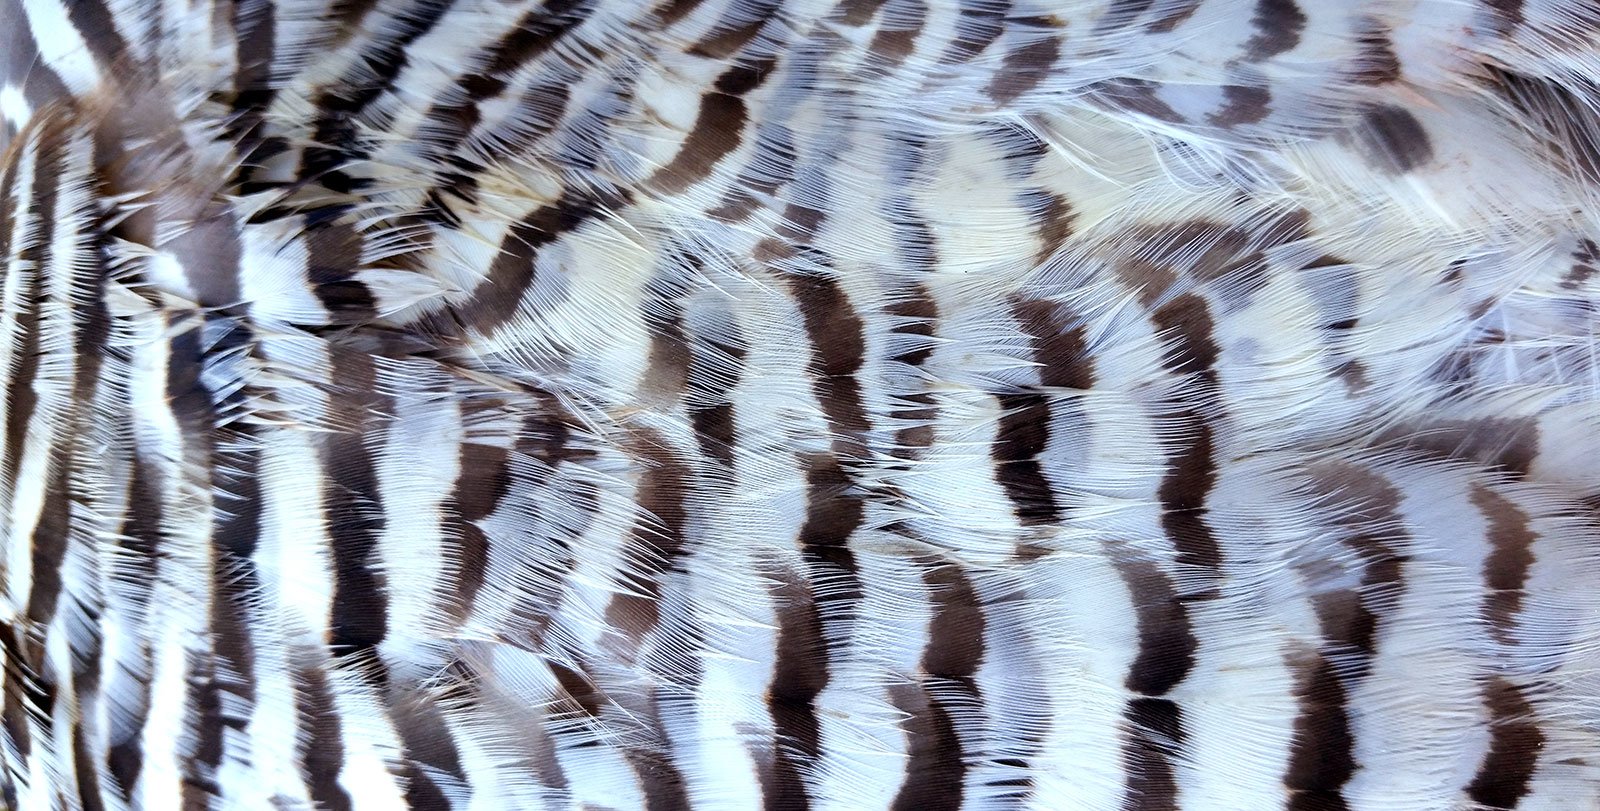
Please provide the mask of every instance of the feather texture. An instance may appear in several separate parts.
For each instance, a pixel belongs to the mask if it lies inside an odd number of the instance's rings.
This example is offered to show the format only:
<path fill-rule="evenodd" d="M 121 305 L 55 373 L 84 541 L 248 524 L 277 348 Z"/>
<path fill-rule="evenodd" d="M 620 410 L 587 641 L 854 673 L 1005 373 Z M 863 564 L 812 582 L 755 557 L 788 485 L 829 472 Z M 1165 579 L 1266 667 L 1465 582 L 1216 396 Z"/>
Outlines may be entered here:
<path fill-rule="evenodd" d="M 0 804 L 14 809 L 807 809 L 1574 809 L 1600 806 L 1600 343 L 1600 10 L 1577 0 L 198 0 L 0 0 L 0 373 L 5 385 L 0 452 Z"/>

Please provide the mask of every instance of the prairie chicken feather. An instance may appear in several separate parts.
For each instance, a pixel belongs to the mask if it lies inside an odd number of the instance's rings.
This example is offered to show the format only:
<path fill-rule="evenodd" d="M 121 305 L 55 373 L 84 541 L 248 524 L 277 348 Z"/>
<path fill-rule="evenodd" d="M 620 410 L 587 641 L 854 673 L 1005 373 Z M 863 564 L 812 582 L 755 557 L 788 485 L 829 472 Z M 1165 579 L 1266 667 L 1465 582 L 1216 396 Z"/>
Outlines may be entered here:
<path fill-rule="evenodd" d="M 0 379 L 0 805 L 19 811 L 151 809 L 1047 809 L 1051 811 L 1488 811 L 1600 808 L 1600 5 L 1565 0 L 0 0 Z"/>

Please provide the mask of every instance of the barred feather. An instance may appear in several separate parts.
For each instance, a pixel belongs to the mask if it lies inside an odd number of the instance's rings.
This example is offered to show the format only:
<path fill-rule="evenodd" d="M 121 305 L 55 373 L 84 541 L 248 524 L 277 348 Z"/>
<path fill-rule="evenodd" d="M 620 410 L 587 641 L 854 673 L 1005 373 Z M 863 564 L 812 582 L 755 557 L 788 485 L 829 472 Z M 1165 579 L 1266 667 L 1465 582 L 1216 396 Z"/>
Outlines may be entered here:
<path fill-rule="evenodd" d="M 13 809 L 737 809 L 1544 809 L 1600 807 L 1600 342 L 1600 11 L 1580 0 L 483 0 L 0 0 L 0 376 L 0 647 L 0 804 Z"/>

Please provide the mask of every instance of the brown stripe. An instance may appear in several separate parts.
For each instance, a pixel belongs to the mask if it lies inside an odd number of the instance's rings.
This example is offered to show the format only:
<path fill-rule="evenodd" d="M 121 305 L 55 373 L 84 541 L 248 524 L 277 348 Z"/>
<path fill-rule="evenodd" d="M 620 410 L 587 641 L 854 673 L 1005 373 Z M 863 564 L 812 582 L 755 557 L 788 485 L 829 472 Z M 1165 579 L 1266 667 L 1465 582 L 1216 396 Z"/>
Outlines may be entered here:
<path fill-rule="evenodd" d="M 727 13 L 703 38 L 688 49 L 689 54 L 716 60 L 726 59 L 741 50 L 755 38 L 771 19 L 779 16 L 783 0 L 746 0 L 731 5 Z"/>
<path fill-rule="evenodd" d="M 1178 563 L 1214 569 L 1222 564 L 1222 551 L 1206 519 L 1206 500 L 1216 483 L 1217 472 L 1213 446 L 1213 430 L 1207 418 L 1195 404 L 1181 414 L 1183 427 L 1181 445 L 1170 457 L 1168 474 L 1163 478 L 1158 494 L 1163 507 L 1162 525 L 1178 552 Z M 1159 308 L 1152 316 L 1153 326 L 1171 342 L 1164 358 L 1164 364 L 1176 374 L 1197 376 L 1198 389 L 1193 396 L 1206 397 L 1216 391 L 1215 362 L 1220 351 L 1213 339 L 1213 323 L 1205 300 L 1196 294 L 1183 294 Z"/>
<path fill-rule="evenodd" d="M 761 774 L 763 806 L 767 811 L 803 811 L 811 806 L 810 790 L 801 776 L 821 757 L 820 730 L 814 701 L 828 683 L 828 649 L 824 635 L 822 617 L 811 587 L 802 579 L 789 574 L 773 589 L 778 625 L 774 673 L 766 695 L 776 737 L 771 769 Z"/>
<path fill-rule="evenodd" d="M 39 627 L 47 626 L 55 614 L 63 583 L 60 569 L 66 554 L 71 522 L 72 483 L 68 449 L 57 447 L 51 454 L 52 458 L 44 475 L 49 477 L 37 524 L 31 536 L 31 581 L 26 613 L 27 618 Z"/>
<path fill-rule="evenodd" d="M 318 807 L 327 811 L 351 811 L 351 799 L 339 782 L 339 775 L 344 763 L 341 721 L 327 678 L 319 663 L 295 668 L 293 674 L 297 708 L 298 735 L 297 754 L 310 798 Z"/>
<path fill-rule="evenodd" d="M 276 5 L 270 2 L 236 3 L 231 7 L 237 65 L 235 72 L 233 89 L 237 95 L 233 105 L 234 113 L 252 110 L 257 118 L 264 111 L 272 96 L 273 67 L 277 48 L 276 29 Z"/>
<path fill-rule="evenodd" d="M 232 447 L 218 450 L 215 470 L 211 580 L 210 630 L 216 663 L 215 679 L 229 691 L 229 724 L 242 733 L 255 699 L 255 662 L 251 626 L 257 615 L 254 608 L 260 598 L 260 582 L 253 558 L 259 538 L 261 502 L 259 479 L 260 448 L 253 447 L 256 438 L 244 435 Z"/>
<path fill-rule="evenodd" d="M 974 714 L 981 712 L 981 694 L 974 677 L 984 657 L 986 617 L 974 587 L 958 565 L 937 561 L 925 569 L 923 577 L 933 610 L 920 666 L 927 678 L 920 687 L 905 686 L 891 691 L 897 707 L 911 715 L 903 724 L 909 743 L 906 777 L 891 806 L 896 811 L 926 811 L 961 808 L 968 760 L 954 719 L 957 711 Z"/>
<path fill-rule="evenodd" d="M 363 239 L 352 224 L 338 214 L 339 219 L 332 222 L 316 222 L 312 215 L 306 215 L 303 230 L 308 258 L 306 270 L 307 280 L 334 324 L 364 323 L 376 317 L 376 300 L 366 285 L 356 279 L 355 275 L 362 265 Z"/>
<path fill-rule="evenodd" d="M 737 334 L 735 326 L 733 333 L 714 339 L 700 336 L 693 345 L 689 378 L 694 397 L 688 408 L 690 421 L 702 453 L 714 461 L 725 471 L 733 471 L 737 446 L 737 427 L 736 412 L 731 392 L 740 382 L 746 351 L 743 337 Z"/>
<path fill-rule="evenodd" d="M 409 14 L 395 14 L 386 24 L 369 29 L 381 35 L 364 45 L 350 70 L 312 102 L 317 110 L 310 147 L 303 150 L 298 176 L 302 181 L 312 181 L 336 192 L 349 193 L 359 184 L 344 172 L 343 168 L 366 157 L 366 148 L 355 124 L 360 114 L 378 98 L 389 92 L 402 70 L 409 64 L 408 53 L 412 43 L 433 29 L 454 4 L 454 0 L 433 0 L 414 7 Z M 373 6 L 372 0 L 356 0 L 345 7 L 352 21 L 366 16 Z M 333 26 L 332 30 L 341 45 L 360 27 Z"/>
<path fill-rule="evenodd" d="M 1176 811 L 1179 807 L 1175 762 L 1185 736 L 1181 708 L 1171 700 L 1155 698 L 1140 698 L 1129 702 L 1126 718 L 1127 747 L 1124 753 L 1124 761 L 1128 776 L 1122 808 L 1126 811 Z"/>
<path fill-rule="evenodd" d="M 1245 45 L 1247 61 L 1259 62 L 1293 49 L 1299 44 L 1308 19 L 1293 0 L 1257 0 L 1251 23 L 1257 31 Z"/>
<path fill-rule="evenodd" d="M 1111 0 L 1105 11 L 1095 25 L 1094 34 L 1101 35 L 1116 31 L 1131 25 L 1154 4 L 1154 0 Z"/>
<path fill-rule="evenodd" d="M 1294 734 L 1288 767 L 1282 782 L 1291 794 L 1288 807 L 1291 811 L 1345 811 L 1348 807 L 1341 790 L 1355 773 L 1354 740 L 1347 708 L 1347 692 L 1337 664 L 1324 653 L 1311 651 L 1306 661 L 1298 665 L 1298 681 L 1295 692 L 1299 707 L 1294 726 Z"/>
<path fill-rule="evenodd" d="M 1053 71 L 1061 53 L 1061 43 L 1054 35 L 1047 35 L 1042 38 L 1016 48 L 1006 54 L 998 71 L 991 81 L 988 94 L 999 105 L 1009 105 L 1019 97 L 1039 86 Z"/>
<path fill-rule="evenodd" d="M 418 690 L 395 691 L 391 693 L 388 706 L 405 755 L 409 759 L 406 798 L 409 808 L 419 811 L 436 808 L 447 809 L 451 807 L 435 776 L 452 778 L 455 789 L 464 794 L 468 779 L 448 724 L 435 696 Z"/>
<path fill-rule="evenodd" d="M 822 452 L 809 457 L 806 479 L 807 503 L 805 518 L 797 536 L 801 551 L 811 566 L 812 576 L 827 580 L 830 586 L 815 599 L 827 608 L 846 610 L 861 598 L 858 567 L 849 541 L 863 522 L 865 513 L 863 498 L 853 491 L 855 483 L 839 458 Z"/>
<path fill-rule="evenodd" d="M 1061 520 L 1062 512 L 1051 485 L 1036 457 L 1047 449 L 1050 436 L 1051 406 L 1047 395 L 1039 392 L 997 394 L 997 400 L 1002 411 L 991 453 L 995 466 L 995 477 L 1011 502 L 1014 513 L 1021 523 L 1028 526 L 1057 524 Z"/>
<path fill-rule="evenodd" d="M 792 132 L 784 125 L 767 122 L 757 127 L 753 153 L 760 156 L 760 160 L 751 161 L 716 206 L 707 212 L 708 216 L 727 222 L 742 221 L 766 205 L 764 199 L 773 195 L 794 180 L 798 156 Z"/>
<path fill-rule="evenodd" d="M 1166 4 L 1166 10 L 1158 15 L 1147 24 L 1146 31 L 1155 34 L 1169 33 L 1190 19 L 1201 7 L 1203 0 L 1180 0 L 1180 2 Z"/>
<path fill-rule="evenodd" d="M 493 48 L 491 58 L 476 74 L 481 77 L 503 77 L 515 72 L 525 65 L 549 51 L 565 36 L 588 20 L 598 6 L 596 0 L 551 0 L 539 8 L 526 13 Z M 477 100 L 487 97 L 473 91 L 472 97 Z M 463 80 L 464 84 L 473 80 L 469 78 Z"/>
<path fill-rule="evenodd" d="M 864 25 L 872 19 L 887 0 L 842 0 L 830 14 L 831 21 L 835 21 L 855 28 Z"/>
<path fill-rule="evenodd" d="M 1537 769 L 1539 755 L 1545 743 L 1545 737 L 1539 726 L 1534 708 L 1517 685 L 1506 678 L 1493 677 L 1485 684 L 1484 699 L 1489 712 L 1490 746 L 1474 779 L 1467 789 L 1468 796 L 1485 808 L 1508 811 L 1517 807 L 1521 799 L 1527 795 L 1531 781 Z"/>
<path fill-rule="evenodd" d="M 1134 607 L 1139 638 L 1139 653 L 1129 670 L 1125 685 L 1128 690 L 1150 698 L 1165 695 L 1185 679 L 1192 668 L 1199 643 L 1193 632 L 1187 609 L 1172 579 L 1157 562 L 1135 558 L 1125 554 L 1116 556 L 1116 566 L 1127 587 Z"/>
<path fill-rule="evenodd" d="M 1511 33 L 1525 22 L 1525 0 L 1482 0 L 1485 6 L 1491 11 L 1496 22 L 1498 31 L 1503 35 Z"/>
<path fill-rule="evenodd" d="M 1325 639 L 1337 651 L 1362 655 L 1346 662 L 1346 673 L 1357 678 L 1365 676 L 1377 647 L 1377 633 L 1381 618 L 1397 609 L 1404 587 L 1403 568 L 1408 559 L 1395 548 L 1404 527 L 1398 515 L 1400 495 L 1386 479 L 1370 471 L 1348 465 L 1329 465 L 1313 472 L 1313 496 L 1323 499 L 1323 508 L 1336 517 L 1336 525 L 1347 534 L 1342 542 L 1358 555 L 1364 570 L 1359 591 L 1321 594 L 1315 606 Z"/>
<path fill-rule="evenodd" d="M 29 758 L 33 751 L 33 740 L 30 707 L 39 708 L 38 717 L 49 717 L 48 708 L 53 707 L 53 686 L 42 679 L 44 656 L 43 645 L 22 626 L 8 622 L 0 626 L 0 644 L 3 648 L 3 664 L 5 668 L 4 691 L 4 703 L 0 716 L 8 742 L 22 760 Z"/>
<path fill-rule="evenodd" d="M 489 540 L 478 523 L 493 513 L 511 487 L 510 450 L 500 446 L 463 440 L 458 452 L 458 472 L 451 495 L 441 507 L 443 517 L 441 537 L 447 540 L 447 558 L 454 564 L 452 582 L 441 591 L 451 603 L 451 612 L 458 622 L 463 622 L 471 615 L 477 595 L 486 580 L 489 554 Z M 462 424 L 470 424 L 471 414 L 464 406 Z"/>
<path fill-rule="evenodd" d="M 954 719 L 928 688 L 920 685 L 895 684 L 887 688 L 891 703 L 907 716 L 900 724 L 908 742 L 905 778 L 890 806 L 891 811 L 958 811 L 962 806 L 965 767 L 960 740 L 955 730 Z"/>
<path fill-rule="evenodd" d="M 970 61 L 985 50 L 1000 37 L 1004 30 L 1006 17 L 1012 8 L 1012 0 L 961 0 L 955 34 L 940 61 L 943 65 L 960 64 Z"/>
<path fill-rule="evenodd" d="M 480 101 L 500 95 L 507 87 L 510 76 L 554 47 L 561 38 L 584 22 L 597 6 L 593 0 L 553 0 L 546 5 L 527 13 L 491 48 L 484 68 L 465 73 L 457 84 L 458 92 L 428 109 L 421 132 L 429 133 L 430 150 L 444 166 L 458 165 L 464 158 L 460 146 L 481 120 Z M 570 87 L 577 79 L 562 75 L 558 80 L 538 82 L 525 93 L 516 135 L 504 145 L 507 149 L 525 151 L 552 131 L 570 99 Z M 471 184 L 466 175 L 455 174 L 452 185 Z M 553 72 L 559 75 L 566 72 L 558 64 Z"/>
<path fill-rule="evenodd" d="M 709 176 L 719 162 L 742 144 L 749 115 L 743 96 L 761 85 L 767 76 L 773 72 L 775 63 L 770 59 L 755 64 L 735 66 L 719 76 L 713 90 L 702 95 L 698 116 L 678 151 L 669 163 L 654 173 L 647 182 L 650 187 L 665 194 L 678 194 Z"/>
<path fill-rule="evenodd" d="M 702 4 L 705 0 L 666 0 L 657 11 L 659 24 L 663 30 L 675 24 L 693 12 Z"/>
<path fill-rule="evenodd" d="M 100 788 L 100 774 L 97 760 L 91 752 L 81 716 L 73 725 L 71 733 L 71 744 L 78 802 L 82 811 L 104 811 L 105 807 Z M 95 691 L 91 688 L 80 693 L 83 697 L 92 698 Z"/>
<path fill-rule="evenodd" d="M 791 289 L 800 309 L 812 347 L 809 368 L 814 377 L 813 388 L 822 409 L 836 434 L 835 445 L 851 451 L 862 450 L 865 435 L 870 426 L 862 401 L 860 382 L 856 376 L 865 361 L 864 325 L 845 292 L 834 279 L 820 275 L 795 275 L 790 278 Z"/>
<path fill-rule="evenodd" d="M 1387 105 L 1371 105 L 1362 115 L 1357 131 L 1358 140 L 1372 161 L 1380 168 L 1392 174 L 1403 174 L 1431 161 L 1434 157 L 1432 145 L 1425 129 L 1412 113 L 1399 107 Z"/>
<path fill-rule="evenodd" d="M 1077 216 L 1067 197 L 1040 189 L 1026 198 L 1026 204 L 1037 227 L 1037 233 L 1040 245 L 1033 258 L 1034 265 L 1043 265 L 1073 234 Z"/>
<path fill-rule="evenodd" d="M 1363 85 L 1381 85 L 1398 80 L 1402 73 L 1402 66 L 1391 39 L 1382 24 L 1374 20 L 1369 22 L 1370 28 L 1361 34 L 1358 39 L 1361 49 L 1354 61 L 1353 82 Z"/>
<path fill-rule="evenodd" d="M 1095 380 L 1094 360 L 1087 346 L 1086 327 L 1072 325 L 1078 320 L 1066 307 L 1050 301 L 1038 299 L 1015 299 L 1011 307 L 1011 313 L 1030 340 L 1034 362 L 1038 364 L 1038 373 L 1042 386 L 1086 391 L 1094 387 Z"/>
<path fill-rule="evenodd" d="M 0 27 L 13 31 L 9 42 L 0 39 L 0 54 L 6 58 L 7 68 L 4 78 L 14 83 L 20 83 L 30 107 L 38 118 L 40 112 L 56 107 L 73 96 L 56 72 L 43 61 L 28 25 L 21 23 L 28 18 L 19 1 L 9 0 L 0 10 L 0 18 L 16 23 Z M 28 126 L 38 126 L 33 121 Z"/>
<path fill-rule="evenodd" d="M 640 309 L 640 315 L 650 333 L 649 352 L 645 367 L 646 373 L 640 385 L 640 399 L 670 406 L 680 397 L 688 383 L 690 373 L 691 353 L 683 322 L 682 292 L 660 289 L 655 284 L 646 287 L 644 303 Z"/>
<path fill-rule="evenodd" d="M 1220 109 L 1206 117 L 1209 124 L 1225 128 L 1258 123 L 1270 113 L 1271 92 L 1263 87 L 1244 85 L 1226 85 L 1221 88 L 1224 103 Z"/>
<path fill-rule="evenodd" d="M 681 563 L 679 559 L 687 554 L 688 502 L 694 483 L 693 470 L 658 435 L 642 431 L 631 445 L 641 472 L 635 496 L 641 514 L 636 520 L 626 548 L 626 561 L 621 568 L 629 579 L 633 592 L 615 594 L 606 610 L 606 618 L 609 625 L 625 632 L 635 645 L 660 624 L 662 576 Z"/>
<path fill-rule="evenodd" d="M 1108 105 L 1170 123 L 1187 123 L 1185 118 L 1159 97 L 1160 85 L 1152 81 L 1129 78 L 1118 78 L 1097 83 L 1088 88 L 1090 95 Z"/>
<path fill-rule="evenodd" d="M 877 70 L 887 73 L 900 66 L 915 50 L 916 41 L 925 27 L 928 7 L 922 0 L 910 0 L 896 6 L 895 10 L 881 23 L 868 46 L 868 52 L 879 60 L 873 67 Z"/>
<path fill-rule="evenodd" d="M 1491 635 L 1501 644 L 1517 644 L 1513 635 L 1523 603 L 1525 586 L 1535 558 L 1532 549 L 1537 539 L 1529 526 L 1529 516 L 1513 502 L 1481 483 L 1472 483 L 1469 499 L 1488 521 L 1487 536 L 1491 549 L 1483 564 L 1483 576 L 1488 592 L 1485 599 L 1484 613 L 1489 621 Z"/>
<path fill-rule="evenodd" d="M 1348 806 L 1341 790 L 1357 771 L 1349 696 L 1352 684 L 1366 677 L 1375 655 L 1379 620 L 1399 604 L 1404 560 L 1389 543 L 1400 532 L 1399 493 L 1381 476 L 1360 468 L 1342 464 L 1313 469 L 1309 495 L 1324 514 L 1335 516 L 1334 525 L 1344 536 L 1341 542 L 1359 556 L 1356 561 L 1365 568 L 1359 589 L 1321 592 L 1313 601 L 1323 642 L 1320 651 L 1309 653 L 1297 667 L 1301 676 L 1296 691 L 1300 707 L 1295 723 L 1295 738 L 1284 783 L 1291 793 L 1291 811 L 1344 811 Z M 1303 580 L 1315 589 L 1317 572 L 1305 564 L 1301 566 Z"/>

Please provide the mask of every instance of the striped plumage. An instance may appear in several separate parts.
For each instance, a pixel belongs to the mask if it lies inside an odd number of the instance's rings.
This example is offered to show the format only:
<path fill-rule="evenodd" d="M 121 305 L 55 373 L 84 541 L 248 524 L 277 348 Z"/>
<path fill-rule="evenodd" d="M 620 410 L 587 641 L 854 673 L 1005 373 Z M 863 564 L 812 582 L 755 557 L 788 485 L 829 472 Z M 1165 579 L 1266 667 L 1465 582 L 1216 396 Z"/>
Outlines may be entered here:
<path fill-rule="evenodd" d="M 0 0 L 0 106 L 8 138 L 0 184 L 0 422 L 0 638 L 4 651 L 0 786 L 8 809 L 533 809 L 1578 809 L 1600 808 L 1600 367 L 1594 323 L 1600 292 L 1600 10 L 1583 0 L 280 0 Z"/>

